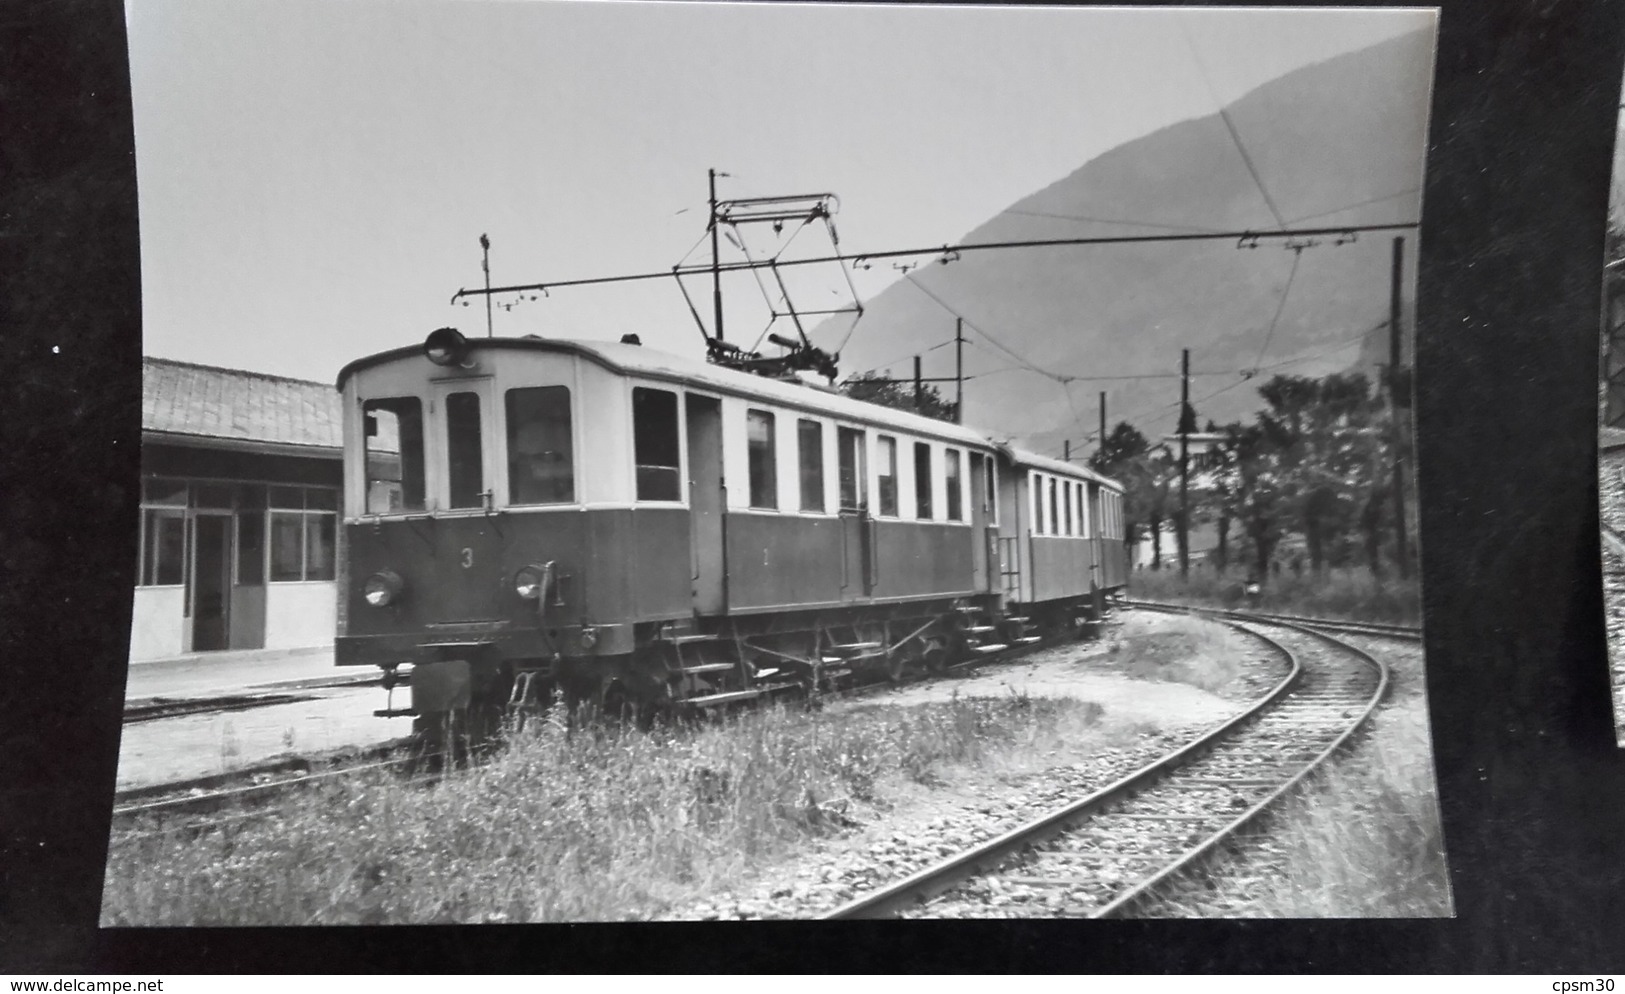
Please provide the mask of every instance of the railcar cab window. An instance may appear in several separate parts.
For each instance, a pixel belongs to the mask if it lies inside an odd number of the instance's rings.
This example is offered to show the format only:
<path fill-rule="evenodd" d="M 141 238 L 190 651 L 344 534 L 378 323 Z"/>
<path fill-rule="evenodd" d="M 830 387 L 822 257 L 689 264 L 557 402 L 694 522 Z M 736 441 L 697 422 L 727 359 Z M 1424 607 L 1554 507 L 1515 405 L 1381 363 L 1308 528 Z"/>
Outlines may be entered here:
<path fill-rule="evenodd" d="M 963 521 L 960 463 L 961 456 L 957 450 L 949 449 L 945 451 L 945 474 L 947 521 Z"/>
<path fill-rule="evenodd" d="M 862 512 L 867 506 L 865 436 L 861 430 L 850 428 L 838 428 L 838 448 L 840 496 L 840 512 Z"/>
<path fill-rule="evenodd" d="M 898 515 L 897 475 L 896 452 L 897 444 L 894 438 L 882 435 L 877 437 L 877 465 L 878 515 L 894 517 Z"/>
<path fill-rule="evenodd" d="M 778 509 L 776 474 L 775 418 L 771 412 L 750 409 L 747 413 L 747 431 L 749 486 L 749 507 L 764 509 Z"/>
<path fill-rule="evenodd" d="M 425 510 L 424 455 L 422 403 L 416 396 L 369 400 L 364 405 L 365 514 L 379 514 Z"/>
<path fill-rule="evenodd" d="M 915 482 L 917 518 L 921 520 L 932 520 L 934 516 L 932 497 L 931 449 L 928 443 L 915 443 L 914 453 Z"/>
<path fill-rule="evenodd" d="M 639 501 L 681 501 L 679 433 L 677 397 L 674 392 L 636 386 L 633 390 L 633 426 L 636 473 L 636 496 Z"/>
<path fill-rule="evenodd" d="M 800 509 L 805 512 L 823 512 L 825 508 L 822 427 L 819 422 L 800 418 L 797 425 L 799 478 L 800 486 Z"/>
<path fill-rule="evenodd" d="M 562 386 L 512 388 L 505 393 L 510 505 L 527 505 L 569 503 L 574 501 L 572 431 L 569 388 Z"/>
<path fill-rule="evenodd" d="M 447 394 L 445 402 L 449 508 L 472 508 L 482 506 L 484 493 L 480 406 L 479 395 L 468 390 Z"/>

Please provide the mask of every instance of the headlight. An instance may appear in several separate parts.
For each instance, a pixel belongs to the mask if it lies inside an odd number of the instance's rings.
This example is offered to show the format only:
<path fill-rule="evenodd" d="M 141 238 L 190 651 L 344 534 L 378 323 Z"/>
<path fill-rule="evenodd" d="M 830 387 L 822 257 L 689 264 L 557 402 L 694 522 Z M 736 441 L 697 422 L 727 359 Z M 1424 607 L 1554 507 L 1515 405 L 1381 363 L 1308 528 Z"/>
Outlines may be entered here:
<path fill-rule="evenodd" d="M 455 329 L 447 327 L 435 330 L 426 339 L 423 347 L 425 355 L 432 363 L 442 366 L 460 366 L 464 364 L 470 348 L 466 339 Z"/>
<path fill-rule="evenodd" d="M 404 582 L 398 574 L 391 570 L 386 569 L 373 574 L 363 584 L 363 593 L 367 602 L 376 607 L 387 606 L 399 600 L 404 590 Z"/>
<path fill-rule="evenodd" d="M 530 565 L 522 568 L 516 572 L 514 580 L 515 592 L 524 600 L 538 600 L 544 596 L 550 583 L 552 574 L 552 562 L 541 565 Z"/>

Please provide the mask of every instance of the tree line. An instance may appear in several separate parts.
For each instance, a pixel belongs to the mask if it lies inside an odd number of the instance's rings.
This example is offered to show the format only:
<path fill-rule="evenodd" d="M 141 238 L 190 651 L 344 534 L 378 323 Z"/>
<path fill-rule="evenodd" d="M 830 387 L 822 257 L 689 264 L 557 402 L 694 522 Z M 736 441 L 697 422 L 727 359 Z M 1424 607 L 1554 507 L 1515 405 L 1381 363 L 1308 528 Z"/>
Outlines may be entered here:
<path fill-rule="evenodd" d="M 1187 488 L 1190 521 L 1180 521 L 1180 472 L 1177 445 L 1149 439 L 1127 421 L 1118 423 L 1088 462 L 1093 469 L 1124 484 L 1124 532 L 1131 545 L 1150 535 L 1153 570 L 1164 565 L 1163 539 L 1171 526 L 1175 535 L 1211 523 L 1217 543 L 1208 560 L 1221 572 L 1238 566 L 1261 580 L 1267 576 L 1284 541 L 1301 539 L 1310 570 L 1363 563 L 1379 578 L 1391 569 L 1408 570 L 1415 552 L 1413 543 L 1401 562 L 1393 483 L 1396 458 L 1412 463 L 1412 443 L 1406 415 L 1410 393 L 1409 371 L 1401 369 L 1390 391 L 1401 400 L 1398 411 L 1363 373 L 1334 374 L 1319 378 L 1276 375 L 1257 390 L 1266 405 L 1250 422 L 1235 421 L 1221 426 L 1210 420 L 1201 430 L 1195 409 L 1184 404 L 1173 431 L 1219 437 L 1190 458 Z M 870 373 L 854 376 L 841 387 L 849 396 L 951 422 L 955 406 L 927 383 L 917 403 L 912 385 Z"/>
<path fill-rule="evenodd" d="M 1162 538 L 1168 525 L 1177 533 L 1211 523 L 1217 541 L 1209 560 L 1220 572 L 1238 564 L 1260 580 L 1268 575 L 1283 541 L 1301 539 L 1310 570 L 1363 563 L 1379 578 L 1392 567 L 1408 573 L 1412 550 L 1400 560 L 1398 533 L 1404 519 L 1393 495 L 1396 458 L 1410 462 L 1412 444 L 1405 417 L 1410 384 L 1403 369 L 1393 391 L 1402 401 L 1397 411 L 1362 373 L 1335 374 L 1320 378 L 1276 375 L 1257 390 L 1267 405 L 1249 422 L 1207 423 L 1205 434 L 1218 437 L 1188 462 L 1189 521 L 1180 520 L 1178 443 L 1153 442 L 1127 422 L 1119 422 L 1089 461 L 1092 468 L 1123 483 L 1126 534 L 1132 544 L 1148 533 L 1152 541 L 1152 570 L 1163 566 Z M 1186 404 L 1174 432 L 1196 433 L 1196 413 Z"/>

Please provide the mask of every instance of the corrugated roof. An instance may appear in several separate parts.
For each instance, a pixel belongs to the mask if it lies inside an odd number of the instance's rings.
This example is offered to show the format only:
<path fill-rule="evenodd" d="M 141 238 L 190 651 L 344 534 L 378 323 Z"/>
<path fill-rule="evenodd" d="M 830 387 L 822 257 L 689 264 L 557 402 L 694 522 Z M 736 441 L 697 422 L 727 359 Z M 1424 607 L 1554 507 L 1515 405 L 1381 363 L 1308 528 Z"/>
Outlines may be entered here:
<path fill-rule="evenodd" d="M 342 447 L 342 396 L 328 384 L 144 356 L 142 431 L 249 442 L 318 447 L 336 450 Z"/>

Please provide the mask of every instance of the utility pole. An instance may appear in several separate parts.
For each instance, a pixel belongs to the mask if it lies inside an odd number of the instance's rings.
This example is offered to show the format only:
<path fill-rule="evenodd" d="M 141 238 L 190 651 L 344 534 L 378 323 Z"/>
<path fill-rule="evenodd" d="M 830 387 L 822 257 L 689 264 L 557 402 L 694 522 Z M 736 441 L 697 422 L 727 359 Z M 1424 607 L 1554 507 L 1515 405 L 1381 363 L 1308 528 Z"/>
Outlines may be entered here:
<path fill-rule="evenodd" d="M 720 286 L 720 266 L 718 240 L 718 228 L 716 186 L 717 171 L 713 168 L 709 170 L 709 227 L 712 256 L 713 294 L 714 308 L 714 336 L 717 341 L 724 341 L 722 296 Z"/>
<path fill-rule="evenodd" d="M 1188 532 L 1189 518 L 1188 487 L 1188 450 L 1187 413 L 1189 409 L 1189 348 L 1182 351 L 1182 370 L 1181 403 L 1178 426 L 1180 437 L 1180 503 L 1178 541 L 1178 550 L 1182 577 L 1188 576 L 1189 566 Z"/>
<path fill-rule="evenodd" d="M 1401 411 L 1408 406 L 1408 397 L 1403 405 L 1398 394 L 1401 387 L 1402 350 L 1401 299 L 1403 273 L 1404 237 L 1396 237 L 1393 242 L 1390 321 L 1389 399 L 1394 448 L 1393 452 L 1392 485 L 1396 527 L 1396 546 L 1399 576 L 1403 579 L 1409 577 L 1407 524 L 1406 520 L 1403 449 L 1407 434 Z"/>
<path fill-rule="evenodd" d="M 923 414 L 923 386 L 921 364 L 921 356 L 917 355 L 913 357 L 914 379 L 914 406 L 917 414 Z"/>
<path fill-rule="evenodd" d="M 963 318 L 956 318 L 956 377 L 957 395 L 955 411 L 955 424 L 963 425 L 963 351 L 962 347 L 964 341 L 962 333 Z"/>
<path fill-rule="evenodd" d="M 1069 462 L 1071 461 L 1070 448 L 1070 440 L 1065 440 L 1063 444 L 1063 460 Z"/>
<path fill-rule="evenodd" d="M 1105 391 L 1100 391 L 1099 396 L 1099 451 L 1104 451 L 1107 439 L 1107 430 L 1106 395 Z"/>
<path fill-rule="evenodd" d="M 482 266 L 484 274 L 488 332 L 488 338 L 494 337 L 492 310 L 492 297 L 490 293 L 490 281 L 489 254 L 490 242 L 486 233 L 482 233 L 479 240 L 482 248 Z"/>

